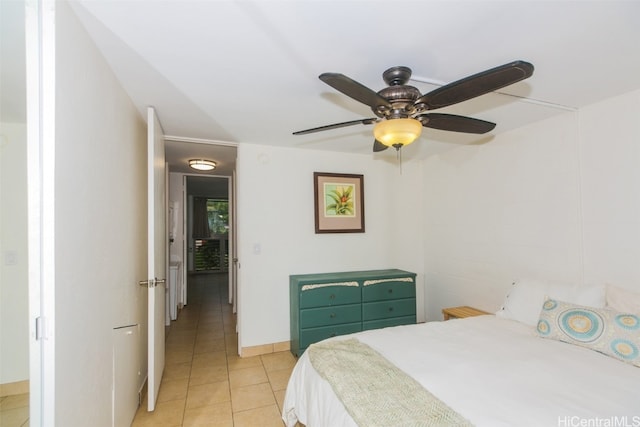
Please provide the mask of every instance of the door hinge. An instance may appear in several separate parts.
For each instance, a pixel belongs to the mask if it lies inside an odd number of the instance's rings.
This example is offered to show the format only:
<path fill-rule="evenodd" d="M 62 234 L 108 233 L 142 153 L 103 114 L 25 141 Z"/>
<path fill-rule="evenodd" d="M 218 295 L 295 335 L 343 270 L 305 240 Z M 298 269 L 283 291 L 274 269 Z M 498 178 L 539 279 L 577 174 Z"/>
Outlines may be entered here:
<path fill-rule="evenodd" d="M 37 317 L 35 320 L 35 338 L 36 340 L 40 340 L 46 338 L 45 333 L 45 328 L 44 330 L 45 325 L 44 318 L 42 317 Z"/>

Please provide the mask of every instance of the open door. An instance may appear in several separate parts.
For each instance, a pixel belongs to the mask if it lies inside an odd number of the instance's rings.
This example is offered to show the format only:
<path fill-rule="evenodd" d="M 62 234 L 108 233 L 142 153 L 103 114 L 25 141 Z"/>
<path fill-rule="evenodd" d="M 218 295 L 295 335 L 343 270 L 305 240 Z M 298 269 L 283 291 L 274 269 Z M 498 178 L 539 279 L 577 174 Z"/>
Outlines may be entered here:
<path fill-rule="evenodd" d="M 48 427 L 55 425 L 55 344 L 56 340 L 55 325 L 55 229 L 55 146 L 55 90 L 56 2 L 41 0 L 27 0 L 23 5 L 2 3 L 0 13 L 6 13 L 4 8 L 9 6 L 12 13 L 23 7 L 25 44 L 27 132 L 27 184 L 29 317 L 29 425 Z M 3 425 L 4 416 L 0 421 Z"/>
<path fill-rule="evenodd" d="M 231 244 L 231 253 L 232 265 L 230 271 L 230 280 L 229 301 L 232 305 L 232 310 L 235 315 L 237 312 L 237 278 L 239 265 L 237 245 L 237 216 L 235 204 L 236 198 L 236 173 L 234 169 L 230 183 L 230 191 L 229 191 L 231 227 L 230 228 L 231 236 L 230 240 Z"/>
<path fill-rule="evenodd" d="M 148 107 L 148 279 L 140 283 L 148 287 L 148 411 L 154 411 L 165 362 L 165 303 L 166 259 L 167 255 L 166 246 L 166 192 L 164 142 L 164 138 L 162 129 L 153 107 Z"/>

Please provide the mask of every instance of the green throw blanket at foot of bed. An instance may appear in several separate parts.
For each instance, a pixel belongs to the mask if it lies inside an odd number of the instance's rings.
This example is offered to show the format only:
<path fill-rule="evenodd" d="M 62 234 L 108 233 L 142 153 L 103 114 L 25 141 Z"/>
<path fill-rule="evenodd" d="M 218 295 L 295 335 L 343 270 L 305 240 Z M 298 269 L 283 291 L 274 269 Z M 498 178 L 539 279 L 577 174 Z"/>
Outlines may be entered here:
<path fill-rule="evenodd" d="M 382 427 L 395 426 L 471 426 L 469 422 L 425 389 L 415 380 L 396 367 L 369 346 L 353 338 L 344 340 L 333 340 L 312 345 L 307 349 L 311 363 L 321 377 L 328 381 L 334 391 L 358 426 L 378 426 Z"/>

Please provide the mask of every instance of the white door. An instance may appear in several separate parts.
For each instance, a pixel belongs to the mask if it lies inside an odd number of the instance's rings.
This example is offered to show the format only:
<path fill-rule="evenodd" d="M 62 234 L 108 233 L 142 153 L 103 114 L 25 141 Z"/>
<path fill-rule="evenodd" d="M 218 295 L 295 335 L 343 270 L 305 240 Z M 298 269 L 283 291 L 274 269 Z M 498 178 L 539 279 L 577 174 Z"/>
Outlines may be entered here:
<path fill-rule="evenodd" d="M 27 0 L 24 4 L 26 75 L 27 141 L 28 246 L 29 290 L 29 327 L 30 331 L 29 348 L 30 365 L 29 372 L 29 425 L 47 427 L 55 425 L 55 216 L 55 80 L 56 4 L 49 0 Z M 3 9 L 9 5 L 14 12 L 21 4 L 13 6 L 0 0 Z"/>
<path fill-rule="evenodd" d="M 148 411 L 154 411 L 165 362 L 165 341 L 164 336 L 166 264 L 166 191 L 164 145 L 163 131 L 153 108 L 149 106 L 148 111 L 148 278 L 147 282 L 148 292 Z"/>
<path fill-rule="evenodd" d="M 230 274 L 230 286 L 229 297 L 233 313 L 237 313 L 237 277 L 239 265 L 237 246 L 237 215 L 235 206 L 236 194 L 236 173 L 234 169 L 230 183 L 230 192 L 229 205 L 231 222 L 230 227 L 231 238 L 229 239 L 231 243 L 231 252 L 232 264 Z"/>

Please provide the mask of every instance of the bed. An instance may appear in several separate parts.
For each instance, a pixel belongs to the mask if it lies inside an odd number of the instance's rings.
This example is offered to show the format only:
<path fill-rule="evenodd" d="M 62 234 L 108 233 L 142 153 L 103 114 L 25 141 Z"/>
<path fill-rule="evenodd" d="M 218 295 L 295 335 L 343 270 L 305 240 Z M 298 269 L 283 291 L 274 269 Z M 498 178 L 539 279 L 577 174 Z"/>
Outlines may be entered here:
<path fill-rule="evenodd" d="M 561 292 L 564 301 L 549 295 L 555 293 L 546 285 L 534 291 L 522 281 L 518 287 L 516 283 L 498 314 L 373 330 L 333 338 L 327 342 L 355 341 L 371 349 L 405 374 L 471 425 L 482 426 L 558 426 L 603 425 L 640 426 L 640 356 L 637 352 L 640 342 L 639 306 L 631 305 L 622 318 L 616 307 L 608 307 L 603 294 L 601 303 L 583 291 L 580 297 Z M 299 359 L 289 380 L 283 407 L 283 419 L 288 427 L 301 423 L 309 427 L 329 426 L 381 425 L 374 419 L 355 422 L 353 410 L 346 408 L 330 383 L 313 367 L 308 350 Z M 590 337 L 578 336 L 580 343 L 552 335 L 559 332 L 552 322 L 567 314 L 567 308 L 581 311 L 584 321 L 586 314 L 594 314 L 605 329 L 595 331 L 593 323 L 589 332 L 610 340 L 613 333 L 621 333 L 627 346 L 612 348 L 620 354 L 605 354 Z M 622 304 L 630 303 L 629 297 L 622 296 Z M 623 325 L 616 330 L 609 321 Z M 545 329 L 544 322 L 551 324 L 551 329 Z"/>

